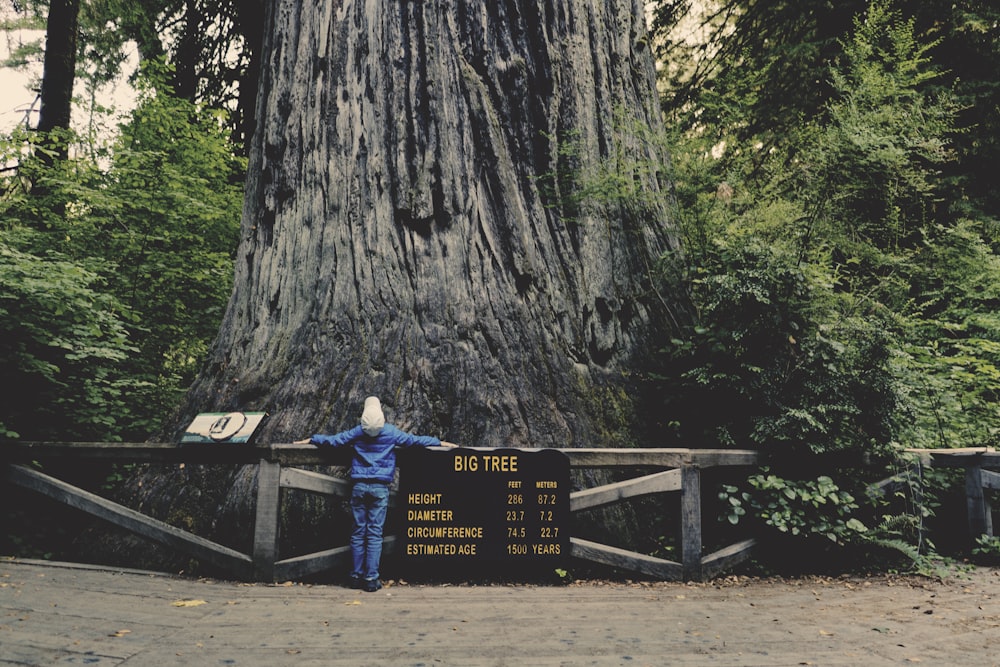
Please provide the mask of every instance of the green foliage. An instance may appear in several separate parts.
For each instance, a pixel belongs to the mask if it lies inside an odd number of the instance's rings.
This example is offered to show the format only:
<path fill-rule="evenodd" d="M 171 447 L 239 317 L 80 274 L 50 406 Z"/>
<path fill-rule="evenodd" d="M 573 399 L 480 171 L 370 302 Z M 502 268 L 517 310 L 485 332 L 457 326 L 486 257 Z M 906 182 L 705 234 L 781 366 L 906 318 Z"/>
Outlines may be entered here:
<path fill-rule="evenodd" d="M 129 377 L 128 392 L 120 392 L 111 405 L 112 394 L 75 389 L 95 414 L 118 413 L 114 433 L 125 438 L 146 438 L 175 404 L 192 378 L 216 330 L 231 290 L 233 253 L 236 245 L 242 197 L 243 159 L 235 157 L 219 115 L 168 95 L 162 69 L 150 68 L 140 83 L 138 104 L 112 144 L 96 152 L 75 152 L 76 157 L 50 164 L 25 151 L 31 139 L 17 132 L 2 144 L 7 162 L 18 161 L 18 170 L 4 183 L 6 194 L 0 205 L 0 235 L 21 264 L 30 265 L 31 258 L 46 264 L 58 259 L 61 272 L 77 266 L 104 311 L 110 311 L 127 337 L 126 353 L 115 359 L 116 378 Z M 19 422 L 44 421 L 54 406 L 47 405 L 47 392 L 25 394 L 31 405 L 21 406 Z M 51 427 L 49 437 L 74 438 L 75 431 Z M 13 332 L 27 327 L 13 316 L 6 325 Z M 83 357 L 94 361 L 95 378 L 102 377 L 96 355 Z M 53 375 L 40 375 L 47 382 L 66 382 Z M 46 320 L 40 309 L 39 328 L 44 329 Z M 72 383 L 84 382 L 86 368 Z"/>
<path fill-rule="evenodd" d="M 1000 279 L 1000 264 L 988 241 L 988 227 L 980 222 L 959 219 L 954 224 L 925 230 L 923 243 L 909 276 L 913 293 L 919 296 L 908 301 L 900 322 L 904 342 L 895 364 L 898 375 L 907 388 L 914 415 L 912 426 L 907 432 L 909 442 L 918 447 L 980 446 L 997 442 L 1000 359 L 1000 320 L 995 313 Z"/>
<path fill-rule="evenodd" d="M 978 536 L 976 540 L 976 545 L 972 550 L 972 554 L 982 563 L 995 566 L 1000 563 L 1000 537 L 985 535 Z"/>
<path fill-rule="evenodd" d="M 208 342 L 214 337 L 232 286 L 232 261 L 238 230 L 244 161 L 235 157 L 219 116 L 162 93 L 165 83 L 156 81 L 140 88 L 140 101 L 114 147 L 109 182 L 96 196 L 87 216 L 90 227 L 80 244 L 96 255 L 103 247 L 120 269 L 109 276 L 110 286 L 128 308 L 135 321 L 136 339 L 144 358 L 155 362 L 145 370 L 178 390 L 191 381 Z M 160 400 L 171 403 L 170 396 Z"/>
<path fill-rule="evenodd" d="M 947 208 L 939 205 L 938 183 L 939 167 L 951 158 L 949 139 L 954 127 L 955 106 L 948 94 L 927 94 L 925 85 L 937 77 L 926 55 L 933 44 L 919 44 L 913 33 L 913 21 L 904 21 L 882 3 L 874 3 L 865 17 L 856 20 L 854 34 L 844 43 L 842 64 L 830 72 L 837 96 L 827 107 L 815 140 L 795 149 L 803 167 L 790 170 L 792 182 L 784 186 L 794 192 L 807 192 L 808 206 L 821 211 L 815 223 L 829 225 L 822 232 L 848 260 L 856 259 L 865 268 L 877 269 L 886 260 L 878 254 L 912 248 L 922 228 L 947 216 Z M 824 184 L 820 190 L 809 186 L 815 178 Z"/>
<path fill-rule="evenodd" d="M 838 296 L 794 263 L 791 257 L 756 237 L 742 235 L 731 243 L 718 242 L 712 253 L 702 255 L 693 282 L 700 320 L 684 338 L 674 339 L 664 351 L 663 377 L 671 383 L 663 392 L 667 414 L 679 416 L 672 425 L 680 443 L 789 448 L 800 453 L 849 450 L 878 451 L 888 446 L 898 426 L 900 403 L 889 372 L 889 341 L 877 318 L 868 319 L 848 313 Z"/>
<path fill-rule="evenodd" d="M 967 87 L 940 65 L 956 51 L 954 14 L 947 15 L 932 37 L 921 33 L 926 15 L 904 2 L 885 0 L 863 6 L 806 3 L 801 22 L 783 16 L 782 3 L 722 2 L 707 24 L 720 41 L 691 69 L 682 64 L 670 68 L 674 97 L 664 99 L 674 131 L 673 176 L 696 320 L 663 348 L 661 374 L 666 426 L 684 446 L 759 446 L 791 459 L 812 453 L 858 451 L 891 457 L 903 447 L 980 446 L 997 442 L 1000 325 L 996 314 L 1000 284 L 996 220 L 963 193 L 982 176 L 969 172 L 987 139 L 969 143 L 979 129 L 967 125 Z M 818 478 L 803 480 L 764 475 L 723 490 L 726 521 L 749 515 L 787 534 L 822 535 L 834 543 L 888 548 L 922 563 L 929 547 L 924 522 L 944 488 L 935 480 L 921 480 L 900 499 L 867 508 L 814 499 L 841 495 Z M 825 71 L 810 75 L 821 84 L 804 99 L 765 90 L 798 48 L 823 57 Z M 961 25 L 991 33 L 996 25 L 979 19 L 996 13 L 959 3 L 968 12 Z M 813 21 L 825 11 L 848 12 L 825 26 Z M 675 87 L 683 78 L 702 81 L 701 88 Z M 758 34 L 744 31 L 751 16 L 757 20 Z M 992 63 L 994 47 L 976 43 Z"/>
<path fill-rule="evenodd" d="M 688 130 L 697 127 L 719 139 L 728 134 L 739 143 L 760 141 L 766 150 L 781 144 L 805 123 L 821 114 L 825 105 L 836 96 L 828 64 L 844 57 L 843 43 L 855 30 L 855 21 L 869 13 L 870 2 L 851 0 L 833 3 L 822 0 L 803 0 L 796 2 L 731 0 L 695 4 L 689 0 L 659 0 L 654 4 L 656 40 L 663 61 L 664 107 L 673 120 Z M 924 54 L 933 60 L 939 77 L 922 83 L 923 92 L 946 91 L 958 101 L 958 126 L 968 130 L 953 138 L 959 160 L 942 169 L 942 184 L 948 188 L 951 202 L 995 218 L 1000 212 L 1000 200 L 991 175 L 1000 150 L 1000 84 L 995 73 L 1000 70 L 1000 6 L 980 0 L 896 0 L 874 4 L 876 11 L 891 11 L 906 18 L 915 36 L 932 35 L 933 48 Z M 871 43 L 871 55 L 890 61 L 896 57 L 883 41 Z"/>
<path fill-rule="evenodd" d="M 879 524 L 865 535 L 866 540 L 873 545 L 895 551 L 906 557 L 910 562 L 919 565 L 924 561 L 926 554 L 921 548 L 920 542 L 912 539 L 912 534 L 919 529 L 919 518 L 912 514 L 885 515 Z"/>
<path fill-rule="evenodd" d="M 944 199 L 940 168 L 954 157 L 950 149 L 957 106 L 944 90 L 928 88 L 938 78 L 928 57 L 936 42 L 923 43 L 914 36 L 914 24 L 880 2 L 855 21 L 854 33 L 841 41 L 842 56 L 829 76 L 834 94 L 823 110 L 778 145 L 726 136 L 693 131 L 676 138 L 675 165 L 679 216 L 699 318 L 689 330 L 665 349 L 666 403 L 680 438 L 695 441 L 768 445 L 803 443 L 814 452 L 849 449 L 890 451 L 899 440 L 911 446 L 983 444 L 995 437 L 998 322 L 993 313 L 1000 280 L 990 221 L 957 217 Z"/>
<path fill-rule="evenodd" d="M 721 520 L 736 525 L 746 521 L 759 532 L 774 532 L 804 540 L 812 539 L 815 555 L 823 552 L 820 546 L 827 544 L 827 555 L 833 554 L 844 566 L 843 557 L 848 547 L 865 560 L 876 558 L 885 563 L 888 554 L 903 558 L 908 569 L 930 575 L 939 569 L 941 560 L 933 551 L 934 545 L 926 536 L 925 519 L 933 514 L 934 499 L 927 495 L 928 488 L 921 476 L 909 474 L 914 468 L 908 468 L 893 477 L 887 493 L 877 491 L 854 473 L 842 476 L 839 484 L 830 475 L 819 475 L 813 478 L 794 478 L 776 474 L 765 468 L 760 473 L 750 476 L 743 485 L 721 485 L 718 497 L 722 504 Z"/>
<path fill-rule="evenodd" d="M 822 475 L 813 480 L 790 480 L 765 471 L 748 478 L 749 490 L 741 492 L 736 486 L 724 485 L 718 496 L 727 508 L 725 518 L 732 524 L 737 524 L 743 516 L 751 515 L 777 531 L 795 536 L 815 536 L 824 538 L 839 545 L 857 541 L 858 537 L 868 532 L 868 528 L 856 516 L 859 506 L 853 495 L 842 489 L 828 476 Z"/>
<path fill-rule="evenodd" d="M 22 252 L 8 244 L 9 238 L 0 238 L 0 374 L 4 379 L 4 397 L 0 420 L 0 438 L 54 439 L 59 438 L 112 440 L 121 422 L 128 420 L 126 395 L 137 388 L 138 382 L 122 372 L 122 364 L 135 350 L 130 343 L 117 301 L 103 290 L 101 279 L 94 273 L 56 253 L 38 256 Z"/>
<path fill-rule="evenodd" d="M 906 558 L 914 570 L 926 574 L 932 574 L 938 568 L 940 559 L 935 553 L 935 545 L 928 537 L 928 520 L 933 517 L 937 508 L 940 504 L 932 490 L 939 481 L 940 471 L 927 470 L 915 464 L 906 454 L 897 461 L 902 467 L 890 468 L 889 472 L 895 472 L 878 491 L 873 487 L 866 488 L 866 495 L 871 503 L 871 528 L 862 537 L 862 542 L 870 547 L 894 552 Z"/>

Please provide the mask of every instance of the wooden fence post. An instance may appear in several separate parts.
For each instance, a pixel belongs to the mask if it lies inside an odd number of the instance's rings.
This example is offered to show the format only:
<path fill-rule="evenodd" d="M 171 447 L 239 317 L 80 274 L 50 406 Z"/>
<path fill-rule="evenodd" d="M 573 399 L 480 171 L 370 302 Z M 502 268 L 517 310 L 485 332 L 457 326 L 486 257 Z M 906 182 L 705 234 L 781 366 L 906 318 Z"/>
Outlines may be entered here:
<path fill-rule="evenodd" d="M 701 477 L 700 468 L 687 462 L 680 467 L 682 480 L 681 497 L 681 515 L 680 519 L 681 531 L 683 576 L 685 580 L 702 580 L 701 559 L 702 555 Z"/>
<path fill-rule="evenodd" d="M 258 482 L 253 550 L 253 568 L 254 578 L 259 581 L 273 582 L 278 550 L 280 485 L 281 465 L 277 463 L 261 459 L 258 468 Z"/>
<path fill-rule="evenodd" d="M 970 542 L 974 542 L 981 535 L 993 536 L 992 524 L 991 507 L 984 491 L 982 467 L 978 463 L 965 467 L 965 476 L 967 512 Z"/>

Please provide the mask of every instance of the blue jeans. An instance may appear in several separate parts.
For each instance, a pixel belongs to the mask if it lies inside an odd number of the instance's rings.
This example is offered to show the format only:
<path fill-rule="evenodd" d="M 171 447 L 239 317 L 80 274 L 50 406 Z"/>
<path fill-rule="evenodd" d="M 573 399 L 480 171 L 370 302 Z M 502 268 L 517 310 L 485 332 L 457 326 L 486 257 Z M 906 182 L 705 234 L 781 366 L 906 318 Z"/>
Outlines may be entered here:
<path fill-rule="evenodd" d="M 379 565 L 382 551 L 383 529 L 387 512 L 389 496 L 389 488 L 387 484 L 370 482 L 356 482 L 353 487 L 350 503 L 353 515 L 354 526 L 350 542 L 353 560 L 352 577 L 368 580 L 379 579 Z"/>

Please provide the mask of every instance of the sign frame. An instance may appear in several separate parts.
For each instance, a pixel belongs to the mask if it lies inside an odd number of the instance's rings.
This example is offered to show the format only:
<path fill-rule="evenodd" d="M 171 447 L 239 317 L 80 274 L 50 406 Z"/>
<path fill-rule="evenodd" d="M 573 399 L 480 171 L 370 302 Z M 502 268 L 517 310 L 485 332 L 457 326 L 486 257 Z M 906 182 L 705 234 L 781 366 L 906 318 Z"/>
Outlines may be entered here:
<path fill-rule="evenodd" d="M 181 444 L 194 443 L 229 443 L 236 444 L 249 443 L 262 423 L 269 415 L 265 412 L 250 412 L 234 411 L 232 412 L 222 412 L 200 413 L 194 419 L 186 428 L 180 440 Z"/>
<path fill-rule="evenodd" d="M 400 452 L 401 466 L 396 510 L 400 539 L 399 557 L 401 565 L 410 573 L 423 573 L 440 576 L 469 576 L 473 570 L 485 575 L 496 574 L 524 577 L 563 566 L 570 558 L 570 458 L 556 450 L 485 449 L 460 447 L 444 451 L 406 450 Z"/>

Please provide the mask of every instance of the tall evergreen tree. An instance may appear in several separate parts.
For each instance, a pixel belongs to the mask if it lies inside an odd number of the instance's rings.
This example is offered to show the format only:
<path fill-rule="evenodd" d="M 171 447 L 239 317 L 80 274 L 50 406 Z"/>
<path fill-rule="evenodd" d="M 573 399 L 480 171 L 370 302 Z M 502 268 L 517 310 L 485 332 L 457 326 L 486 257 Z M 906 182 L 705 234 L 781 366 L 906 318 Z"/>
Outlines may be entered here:
<path fill-rule="evenodd" d="M 70 124 L 74 81 L 76 74 L 77 38 L 80 0 L 51 0 L 49 7 L 46 30 L 46 41 L 41 90 L 41 103 L 37 130 L 42 136 L 42 159 L 47 162 L 66 157 Z"/>
<path fill-rule="evenodd" d="M 672 121 L 707 132 L 760 143 L 766 150 L 782 144 L 802 126 L 822 113 L 836 91 L 828 74 L 853 28 L 854 19 L 864 16 L 871 4 L 861 0 L 842 1 L 727 0 L 699 3 L 688 0 L 661 0 L 655 4 L 655 27 L 665 86 L 664 107 Z M 1000 155 L 996 138 L 1000 133 L 1000 87 L 996 75 L 1000 62 L 1000 8 L 988 0 L 892 0 L 891 9 L 914 21 L 914 32 L 935 44 L 929 55 L 941 75 L 923 84 L 932 90 L 952 91 L 961 103 L 954 145 L 960 159 L 941 166 L 949 181 L 952 202 L 977 209 L 989 217 L 1000 218 L 1000 201 L 991 174 Z"/>

